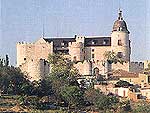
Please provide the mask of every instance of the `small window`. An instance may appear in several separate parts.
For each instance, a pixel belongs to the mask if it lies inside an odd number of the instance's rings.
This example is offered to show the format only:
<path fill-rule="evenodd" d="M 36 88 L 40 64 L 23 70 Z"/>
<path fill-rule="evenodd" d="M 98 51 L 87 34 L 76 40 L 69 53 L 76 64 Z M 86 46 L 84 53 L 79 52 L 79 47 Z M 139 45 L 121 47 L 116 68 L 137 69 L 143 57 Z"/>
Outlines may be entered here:
<path fill-rule="evenodd" d="M 73 61 L 77 61 L 77 57 L 75 55 L 73 58 Z"/>
<path fill-rule="evenodd" d="M 94 52 L 94 49 L 92 49 L 92 52 Z"/>
<path fill-rule="evenodd" d="M 130 81 L 131 82 L 132 82 L 131 78 Z"/>
<path fill-rule="evenodd" d="M 123 53 L 122 52 L 118 52 L 117 56 L 119 57 L 117 58 L 122 58 L 123 57 Z"/>
<path fill-rule="evenodd" d="M 97 40 L 93 40 L 92 43 L 93 44 L 97 44 L 99 42 Z"/>
<path fill-rule="evenodd" d="M 121 40 L 118 40 L 118 46 L 122 46 L 122 44 Z"/>
<path fill-rule="evenodd" d="M 24 61 L 26 61 L 26 58 L 24 58 Z"/>
<path fill-rule="evenodd" d="M 105 40 L 107 39 L 103 40 L 103 45 L 104 45 L 108 44 L 109 40 Z"/>
<path fill-rule="evenodd" d="M 61 46 L 64 46 L 65 45 L 63 41 L 61 44 Z"/>
<path fill-rule="evenodd" d="M 92 54 L 92 58 L 94 58 L 94 54 Z"/>
<path fill-rule="evenodd" d="M 46 65 L 46 61 L 44 61 L 44 65 Z"/>
<path fill-rule="evenodd" d="M 86 59 L 85 55 L 84 58 L 85 59 Z"/>
<path fill-rule="evenodd" d="M 97 74 L 95 75 L 99 74 L 99 68 L 95 67 L 97 68 L 94 68 L 93 72 L 94 70 L 94 74 Z"/>
<path fill-rule="evenodd" d="M 121 27 L 120 28 L 119 26 L 118 31 L 121 31 Z"/>

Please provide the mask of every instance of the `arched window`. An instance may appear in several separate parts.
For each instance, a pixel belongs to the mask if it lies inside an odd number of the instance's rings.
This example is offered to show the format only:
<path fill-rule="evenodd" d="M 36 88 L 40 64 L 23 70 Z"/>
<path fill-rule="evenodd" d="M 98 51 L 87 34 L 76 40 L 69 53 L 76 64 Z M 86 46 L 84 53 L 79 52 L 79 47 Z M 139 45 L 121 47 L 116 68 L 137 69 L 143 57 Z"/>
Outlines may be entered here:
<path fill-rule="evenodd" d="M 94 74 L 93 72 L 94 75 L 99 74 L 99 68 L 95 67 L 97 68 L 94 68 Z"/>
<path fill-rule="evenodd" d="M 122 52 L 118 52 L 117 54 L 118 58 L 122 58 L 123 57 L 123 53 Z"/>
<path fill-rule="evenodd" d="M 122 46 L 122 44 L 121 40 L 118 40 L 118 46 Z"/>
<path fill-rule="evenodd" d="M 75 55 L 73 58 L 73 61 L 77 62 L 75 61 L 77 61 L 77 57 Z"/>

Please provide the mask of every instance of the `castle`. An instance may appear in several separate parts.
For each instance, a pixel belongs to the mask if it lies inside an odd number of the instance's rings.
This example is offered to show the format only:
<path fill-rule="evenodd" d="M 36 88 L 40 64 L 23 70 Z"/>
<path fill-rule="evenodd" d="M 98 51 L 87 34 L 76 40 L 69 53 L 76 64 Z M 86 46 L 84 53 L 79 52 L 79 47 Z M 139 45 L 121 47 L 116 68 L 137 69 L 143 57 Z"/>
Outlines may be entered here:
<path fill-rule="evenodd" d="M 50 69 L 50 66 L 47 61 L 49 53 L 50 54 L 57 53 L 61 52 L 62 53 L 72 61 L 76 61 L 79 62 L 73 65 L 78 69 L 80 74 L 83 75 L 91 75 L 95 73 L 102 74 L 107 74 L 108 71 L 113 69 L 114 70 L 120 69 L 128 71 L 130 71 L 130 57 L 131 51 L 129 35 L 130 33 L 127 27 L 127 25 L 123 18 L 121 9 L 120 11 L 119 9 L 118 17 L 116 21 L 114 22 L 111 34 L 110 36 L 79 36 L 75 35 L 74 37 L 52 37 L 54 38 L 44 37 L 40 38 L 39 40 L 33 43 L 27 43 L 21 42 L 17 43 L 17 65 L 22 71 L 27 73 L 30 77 L 31 80 L 37 80 L 45 76 L 49 73 Z M 105 61 L 104 53 L 107 51 L 112 51 L 116 53 L 118 57 L 124 60 L 125 61 L 123 64 L 117 63 L 110 64 Z"/>

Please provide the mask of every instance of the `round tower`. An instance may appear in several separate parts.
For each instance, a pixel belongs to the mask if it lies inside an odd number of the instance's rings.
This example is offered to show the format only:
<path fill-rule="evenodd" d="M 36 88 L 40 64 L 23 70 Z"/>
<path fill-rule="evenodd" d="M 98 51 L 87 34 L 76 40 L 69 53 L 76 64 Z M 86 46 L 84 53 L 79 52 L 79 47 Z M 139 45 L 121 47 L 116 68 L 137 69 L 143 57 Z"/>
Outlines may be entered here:
<path fill-rule="evenodd" d="M 70 42 L 69 45 L 69 53 L 71 57 L 71 60 L 74 61 L 83 61 L 84 59 L 84 44 L 81 42 Z"/>
<path fill-rule="evenodd" d="M 120 58 L 124 59 L 126 61 L 130 61 L 130 46 L 129 33 L 130 33 L 127 28 L 127 25 L 122 16 L 122 12 L 120 9 L 119 11 L 118 15 L 119 13 L 118 19 L 114 22 L 113 29 L 111 35 L 111 45 L 112 51 L 114 51 L 117 55 Z"/>

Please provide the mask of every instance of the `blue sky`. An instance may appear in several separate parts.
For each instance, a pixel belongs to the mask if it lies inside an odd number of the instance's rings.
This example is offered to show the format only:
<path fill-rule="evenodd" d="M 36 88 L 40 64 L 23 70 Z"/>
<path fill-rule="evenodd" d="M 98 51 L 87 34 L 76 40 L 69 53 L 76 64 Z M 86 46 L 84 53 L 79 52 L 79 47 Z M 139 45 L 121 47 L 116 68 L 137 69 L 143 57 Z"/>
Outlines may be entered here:
<path fill-rule="evenodd" d="M 132 49 L 131 61 L 141 61 L 149 59 L 150 61 L 150 1 L 148 0 L 0 0 L 0 9 L 1 13 L 0 24 L 0 56 L 4 56 L 5 54 L 9 54 L 11 64 L 16 65 L 16 43 L 21 41 L 32 42 L 38 40 L 42 33 L 43 23 L 45 27 L 45 36 L 52 37 L 59 36 L 64 37 L 62 36 L 73 37 L 75 34 L 80 35 L 103 35 L 110 36 L 110 35 L 114 21 L 118 18 L 118 10 L 120 6 L 124 14 L 123 15 L 124 19 L 127 23 L 130 33 L 130 37 Z"/>

